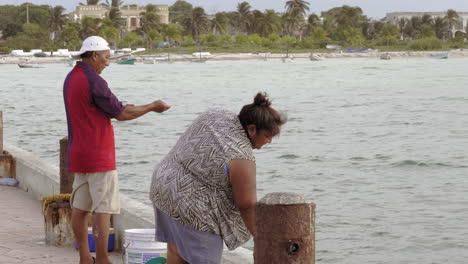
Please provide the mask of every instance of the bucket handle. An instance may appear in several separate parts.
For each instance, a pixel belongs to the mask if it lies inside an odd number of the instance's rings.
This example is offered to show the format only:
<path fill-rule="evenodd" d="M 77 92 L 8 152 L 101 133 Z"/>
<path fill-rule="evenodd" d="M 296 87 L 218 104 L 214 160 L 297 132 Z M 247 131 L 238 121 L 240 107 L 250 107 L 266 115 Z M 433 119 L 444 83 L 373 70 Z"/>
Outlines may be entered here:
<path fill-rule="evenodd" d="M 131 242 L 126 242 L 128 243 L 123 243 L 124 254 L 120 255 L 122 256 L 122 263 L 127 263 L 126 260 L 127 260 L 126 255 L 127 257 L 127 248 L 130 246 Z"/>

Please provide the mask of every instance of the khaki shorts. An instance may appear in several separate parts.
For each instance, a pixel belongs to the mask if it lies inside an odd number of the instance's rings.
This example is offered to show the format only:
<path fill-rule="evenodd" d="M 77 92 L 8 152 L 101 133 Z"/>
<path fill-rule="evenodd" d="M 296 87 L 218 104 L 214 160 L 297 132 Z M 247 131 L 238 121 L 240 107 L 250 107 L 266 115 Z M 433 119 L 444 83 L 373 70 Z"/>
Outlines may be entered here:
<path fill-rule="evenodd" d="M 71 200 L 72 207 L 85 211 L 99 213 L 120 214 L 120 200 L 117 171 L 113 171 L 111 171 L 92 173 L 74 173 L 73 190 Z"/>

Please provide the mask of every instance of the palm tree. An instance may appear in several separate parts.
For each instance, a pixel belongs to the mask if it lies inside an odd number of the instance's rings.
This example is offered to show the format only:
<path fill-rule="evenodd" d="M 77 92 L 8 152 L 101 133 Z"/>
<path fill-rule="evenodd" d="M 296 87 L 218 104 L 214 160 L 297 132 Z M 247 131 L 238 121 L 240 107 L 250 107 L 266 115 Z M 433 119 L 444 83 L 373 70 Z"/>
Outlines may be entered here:
<path fill-rule="evenodd" d="M 214 34 L 224 34 L 226 31 L 227 30 L 228 18 L 225 13 L 216 13 L 215 17 L 211 20 L 211 30 L 213 33 Z"/>
<path fill-rule="evenodd" d="M 402 36 L 404 36 L 405 35 L 404 30 L 407 24 L 409 23 L 407 18 L 400 18 L 398 21 L 398 27 Z"/>
<path fill-rule="evenodd" d="M 459 24 L 459 17 L 458 13 L 454 10 L 453 9 L 449 9 L 447 12 L 447 16 L 446 17 L 448 24 L 450 28 L 450 37 L 453 37 L 453 32 Z"/>
<path fill-rule="evenodd" d="M 434 24 L 434 20 L 431 15 L 427 14 L 424 14 L 421 19 L 421 24 L 426 24 L 432 26 Z"/>
<path fill-rule="evenodd" d="M 101 0 L 86 0 L 86 4 L 82 3 L 79 3 L 79 5 L 98 5 L 100 1 Z"/>
<path fill-rule="evenodd" d="M 193 9 L 191 18 L 190 19 L 189 27 L 188 29 L 192 36 L 195 41 L 198 42 L 199 40 L 200 35 L 201 35 L 207 32 L 209 28 L 209 22 L 210 22 L 205 13 L 204 9 L 200 7 L 197 7 Z"/>
<path fill-rule="evenodd" d="M 266 37 L 270 35 L 271 34 L 276 33 L 280 30 L 281 26 L 281 22 L 279 17 L 274 10 L 267 10 L 256 20 L 257 30 L 257 31 L 261 36 Z"/>
<path fill-rule="evenodd" d="M 61 6 L 55 6 L 55 7 L 49 10 L 50 16 L 49 14 L 48 27 L 52 34 L 51 39 L 54 40 L 56 32 L 61 32 L 66 21 L 66 15 L 62 13 L 65 11 L 65 8 Z"/>
<path fill-rule="evenodd" d="M 141 13 L 141 27 L 143 31 L 143 32 L 147 33 L 153 31 L 159 31 L 161 26 L 160 22 L 160 18 L 156 13 L 156 6 L 150 4 L 146 6 L 146 12 Z"/>
<path fill-rule="evenodd" d="M 112 25 L 117 28 L 119 29 L 124 25 L 125 21 L 121 16 L 121 13 L 119 8 L 117 7 L 111 7 L 111 8 L 108 15 L 109 19 L 112 21 Z"/>
<path fill-rule="evenodd" d="M 237 9 L 237 25 L 239 30 L 243 32 L 248 32 L 252 24 L 251 22 L 252 18 L 252 14 L 250 10 L 251 8 L 250 4 L 247 2 L 243 2 L 238 4 Z"/>
<path fill-rule="evenodd" d="M 440 17 L 436 17 L 434 20 L 434 30 L 436 34 L 437 38 L 442 39 L 447 39 L 447 37 L 451 35 L 451 32 L 449 26 L 448 19 Z"/>
<path fill-rule="evenodd" d="M 312 26 L 320 25 L 321 24 L 321 20 L 319 16 L 316 14 L 312 14 L 308 16 L 307 23 Z"/>
<path fill-rule="evenodd" d="M 289 13 L 285 13 L 282 18 L 283 20 L 283 28 L 285 33 L 289 35 L 299 36 L 302 37 L 303 26 L 304 22 L 304 18 L 299 14 L 302 12 L 299 8 L 295 8 L 290 12 Z"/>
<path fill-rule="evenodd" d="M 81 21 L 81 29 L 79 33 L 81 39 L 84 39 L 90 36 L 97 35 L 99 34 L 99 27 L 102 21 L 98 18 L 84 17 Z"/>
<path fill-rule="evenodd" d="M 123 5 L 124 1 L 122 0 L 111 0 L 109 3 L 109 0 L 106 0 L 106 4 L 105 5 L 109 7 L 117 7 L 117 8 Z"/>
<path fill-rule="evenodd" d="M 303 17 L 307 16 L 306 15 L 306 11 L 308 11 L 310 10 L 309 5 L 310 5 L 307 1 L 303 0 L 288 0 L 285 5 L 286 11 L 288 13 L 292 13 L 294 9 L 295 10 L 294 13 Z"/>

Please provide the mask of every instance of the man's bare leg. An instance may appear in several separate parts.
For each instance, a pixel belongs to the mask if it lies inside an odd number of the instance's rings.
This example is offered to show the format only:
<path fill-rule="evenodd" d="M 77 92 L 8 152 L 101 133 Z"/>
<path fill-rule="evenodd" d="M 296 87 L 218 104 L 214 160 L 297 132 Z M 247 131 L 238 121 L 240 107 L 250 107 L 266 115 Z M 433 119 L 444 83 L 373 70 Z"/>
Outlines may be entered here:
<path fill-rule="evenodd" d="M 105 213 L 95 213 L 94 215 L 93 232 L 96 244 L 96 264 L 107 264 L 111 263 L 108 257 L 108 243 L 110 223 L 111 214 Z"/>
<path fill-rule="evenodd" d="M 88 212 L 73 207 L 72 212 L 72 217 L 71 222 L 73 231 L 78 245 L 80 258 L 80 264 L 92 264 L 93 260 L 91 255 L 89 251 L 88 240 Z"/>

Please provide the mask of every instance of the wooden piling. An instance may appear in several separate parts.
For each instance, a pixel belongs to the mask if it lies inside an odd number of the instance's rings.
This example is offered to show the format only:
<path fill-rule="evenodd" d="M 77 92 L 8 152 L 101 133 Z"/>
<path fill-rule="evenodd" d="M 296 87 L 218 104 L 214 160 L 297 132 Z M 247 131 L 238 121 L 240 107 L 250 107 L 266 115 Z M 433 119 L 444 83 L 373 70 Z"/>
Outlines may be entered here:
<path fill-rule="evenodd" d="M 60 246 L 67 246 L 73 244 L 74 240 L 73 232 L 71 226 L 71 210 L 69 198 L 65 199 L 56 198 L 52 197 L 46 197 L 43 201 L 45 232 L 46 243 L 49 245 Z"/>
<path fill-rule="evenodd" d="M 315 204 L 306 202 L 302 196 L 290 193 L 269 193 L 256 204 L 256 235 L 254 238 L 254 264 L 315 264 Z"/>
<path fill-rule="evenodd" d="M 12 178 L 16 178 L 16 163 L 14 157 L 4 150 L 3 143 L 3 114 L 1 110 L 0 112 L 0 177 Z"/>
<path fill-rule="evenodd" d="M 0 112 L 0 155 L 3 154 L 3 149 L 4 151 L 3 146 L 3 115 L 1 110 Z"/>
<path fill-rule="evenodd" d="M 72 193 L 72 187 L 74 179 L 74 175 L 67 170 L 67 163 L 68 141 L 68 137 L 64 137 L 64 138 L 60 140 L 60 194 L 71 193 Z"/>

